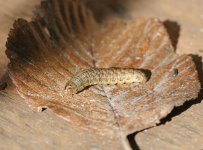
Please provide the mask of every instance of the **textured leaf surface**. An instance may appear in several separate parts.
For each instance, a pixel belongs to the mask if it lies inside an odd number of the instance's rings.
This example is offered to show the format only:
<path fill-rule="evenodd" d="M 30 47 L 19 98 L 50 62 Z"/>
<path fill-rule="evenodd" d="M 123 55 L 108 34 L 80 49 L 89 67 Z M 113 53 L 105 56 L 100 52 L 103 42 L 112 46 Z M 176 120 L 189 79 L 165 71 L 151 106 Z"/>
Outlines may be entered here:
<path fill-rule="evenodd" d="M 25 98 L 31 107 L 41 108 L 46 107 L 73 124 L 86 129 L 102 134 L 119 135 L 124 136 L 132 132 L 156 125 L 160 119 L 164 117 L 176 106 L 183 104 L 186 100 L 190 100 L 197 97 L 200 87 L 195 66 L 190 56 L 185 55 L 179 56 L 175 54 L 167 33 L 163 25 L 159 20 L 151 18 L 147 19 L 138 18 L 134 20 L 123 21 L 117 20 L 106 21 L 104 24 L 98 24 L 94 19 L 92 13 L 81 4 L 74 1 L 70 3 L 64 0 L 57 1 L 43 2 L 34 20 L 30 22 L 20 19 L 15 22 L 14 28 L 10 33 L 7 44 L 7 53 L 11 61 L 9 68 L 9 73 L 17 88 L 21 96 Z M 113 67 L 141 68 L 150 70 L 152 73 L 150 80 L 144 85 L 136 85 L 132 84 L 109 86 L 93 86 L 72 97 L 63 89 L 66 83 L 77 71 L 90 67 L 106 68 Z"/>

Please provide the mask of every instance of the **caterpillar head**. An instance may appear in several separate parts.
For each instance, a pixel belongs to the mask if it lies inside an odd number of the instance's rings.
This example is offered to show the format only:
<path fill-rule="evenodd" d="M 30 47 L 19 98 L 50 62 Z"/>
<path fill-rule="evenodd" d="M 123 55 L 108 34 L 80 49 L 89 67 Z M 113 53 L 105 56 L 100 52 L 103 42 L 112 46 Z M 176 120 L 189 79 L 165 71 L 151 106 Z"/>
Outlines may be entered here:
<path fill-rule="evenodd" d="M 73 95 L 77 93 L 77 90 L 74 84 L 71 84 L 71 82 L 67 82 L 64 89 L 67 90 L 68 94 Z"/>

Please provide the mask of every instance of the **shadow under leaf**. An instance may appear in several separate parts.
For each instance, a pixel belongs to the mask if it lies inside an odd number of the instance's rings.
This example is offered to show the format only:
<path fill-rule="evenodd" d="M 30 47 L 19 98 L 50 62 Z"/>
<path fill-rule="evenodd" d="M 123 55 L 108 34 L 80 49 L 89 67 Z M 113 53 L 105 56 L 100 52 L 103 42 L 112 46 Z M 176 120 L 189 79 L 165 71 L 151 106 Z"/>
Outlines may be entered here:
<path fill-rule="evenodd" d="M 174 48 L 176 50 L 178 42 L 178 41 L 180 34 L 181 27 L 180 26 L 176 21 L 167 20 L 163 22 L 164 25 L 169 35 L 172 45 Z"/>

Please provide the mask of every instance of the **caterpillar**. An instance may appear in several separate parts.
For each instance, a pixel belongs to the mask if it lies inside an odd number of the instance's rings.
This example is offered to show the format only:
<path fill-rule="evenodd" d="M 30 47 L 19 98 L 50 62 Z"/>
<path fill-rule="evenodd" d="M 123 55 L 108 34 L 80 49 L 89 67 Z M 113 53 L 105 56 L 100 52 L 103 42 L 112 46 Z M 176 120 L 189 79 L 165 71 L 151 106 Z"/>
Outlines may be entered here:
<path fill-rule="evenodd" d="M 143 83 L 147 82 L 148 78 L 146 74 L 143 70 L 139 69 L 131 68 L 90 68 L 81 71 L 77 73 L 72 77 L 70 79 L 66 84 L 65 87 L 66 90 L 68 88 L 71 94 L 75 94 L 81 91 L 85 88 L 92 85 L 101 84 L 101 85 L 106 84 L 115 84 L 134 83 Z"/>

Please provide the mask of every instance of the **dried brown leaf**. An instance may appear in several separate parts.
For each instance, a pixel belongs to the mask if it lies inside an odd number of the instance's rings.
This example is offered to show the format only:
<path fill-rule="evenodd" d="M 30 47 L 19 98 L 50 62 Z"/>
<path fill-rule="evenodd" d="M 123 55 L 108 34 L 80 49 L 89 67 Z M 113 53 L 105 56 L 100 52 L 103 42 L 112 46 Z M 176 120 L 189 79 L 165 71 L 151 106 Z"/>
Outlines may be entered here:
<path fill-rule="evenodd" d="M 117 20 L 106 21 L 106 23 L 98 24 L 94 19 L 93 14 L 80 3 L 76 1 L 71 2 L 63 0 L 56 1 L 52 0 L 48 2 L 42 2 L 41 6 L 36 15 L 34 21 L 28 22 L 22 19 L 18 19 L 14 24 L 14 29 L 10 32 L 7 44 L 7 54 L 11 62 L 9 66 L 9 73 L 21 96 L 25 98 L 29 105 L 33 107 L 40 108 L 46 107 L 73 124 L 90 131 L 97 131 L 97 133 L 112 136 L 117 135 L 124 137 L 128 134 L 142 129 L 156 125 L 160 119 L 164 117 L 176 106 L 182 105 L 186 100 L 190 100 L 196 98 L 199 92 L 200 86 L 196 69 L 191 57 L 187 55 L 179 56 L 175 54 L 167 33 L 162 23 L 158 19 L 152 18 L 147 19 L 139 18 L 132 20 L 125 21 Z M 136 85 L 132 84 L 108 86 L 93 86 L 73 96 L 69 95 L 64 89 L 66 82 L 78 71 L 89 67 L 107 68 L 111 67 L 140 68 L 150 70 L 152 73 L 150 80 L 144 85 Z"/>

